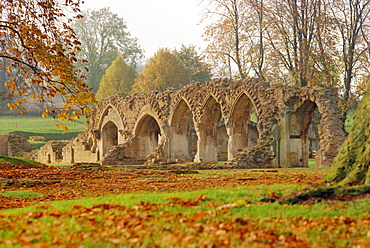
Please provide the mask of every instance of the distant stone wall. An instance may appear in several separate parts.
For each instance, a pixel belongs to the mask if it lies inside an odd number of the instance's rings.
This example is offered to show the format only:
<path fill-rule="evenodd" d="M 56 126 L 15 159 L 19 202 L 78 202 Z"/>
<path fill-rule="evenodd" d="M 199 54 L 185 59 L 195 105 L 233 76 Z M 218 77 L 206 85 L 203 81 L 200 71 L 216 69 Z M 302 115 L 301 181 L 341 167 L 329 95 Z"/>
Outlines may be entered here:
<path fill-rule="evenodd" d="M 151 92 L 147 94 L 138 93 L 133 95 L 117 94 L 101 101 L 92 109 L 84 132 L 63 147 L 62 161 L 69 163 L 98 162 L 104 164 L 166 163 L 202 162 L 213 163 L 227 159 L 229 165 L 242 168 L 307 166 L 311 140 L 315 138 L 315 149 L 320 149 L 320 166 L 330 166 L 345 136 L 340 111 L 330 90 L 318 87 L 291 88 L 277 84 L 272 84 L 255 79 L 248 79 L 241 81 L 234 81 L 226 79 L 215 79 L 205 85 L 198 83 L 186 85 L 178 91 L 170 88 L 163 92 Z M 315 110 L 319 112 L 319 120 L 312 121 Z M 320 137 L 311 137 L 313 132 L 308 133 L 313 127 Z M 258 120 L 251 121 L 252 114 L 256 116 Z M 314 121 L 315 127 L 310 126 Z"/>
<path fill-rule="evenodd" d="M 1 134 L 0 137 L 0 155 L 5 156 L 9 156 L 20 157 L 27 156 L 27 153 L 31 152 L 33 149 L 27 139 L 24 138 L 20 136 L 13 134 L 7 135 L 9 134 Z"/>
<path fill-rule="evenodd" d="M 36 160 L 42 163 L 63 163 L 63 149 L 66 145 L 70 143 L 70 141 L 66 140 L 57 140 L 59 141 L 51 140 L 53 141 L 48 141 L 44 146 L 40 148 L 39 152 L 38 152 Z"/>
<path fill-rule="evenodd" d="M 45 142 L 46 140 L 47 139 L 43 136 L 31 136 L 30 135 L 29 140 L 34 141 L 38 141 Z"/>

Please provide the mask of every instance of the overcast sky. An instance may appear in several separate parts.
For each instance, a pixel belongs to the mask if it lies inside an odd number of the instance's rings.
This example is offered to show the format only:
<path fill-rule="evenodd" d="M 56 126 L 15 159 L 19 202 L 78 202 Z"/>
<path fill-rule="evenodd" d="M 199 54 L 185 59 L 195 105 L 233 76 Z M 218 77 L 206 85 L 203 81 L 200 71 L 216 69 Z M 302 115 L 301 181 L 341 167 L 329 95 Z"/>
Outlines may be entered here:
<path fill-rule="evenodd" d="M 205 48 L 205 43 L 202 37 L 204 25 L 197 25 L 202 17 L 203 5 L 200 4 L 201 0 L 84 0 L 85 3 L 81 6 L 82 10 L 109 7 L 113 13 L 116 13 L 126 21 L 127 27 L 132 36 L 138 38 L 138 42 L 142 49 L 144 49 L 146 58 L 151 58 L 159 48 L 166 47 L 173 49 L 180 48 L 182 44 L 187 45 L 195 45 L 199 48 Z"/>

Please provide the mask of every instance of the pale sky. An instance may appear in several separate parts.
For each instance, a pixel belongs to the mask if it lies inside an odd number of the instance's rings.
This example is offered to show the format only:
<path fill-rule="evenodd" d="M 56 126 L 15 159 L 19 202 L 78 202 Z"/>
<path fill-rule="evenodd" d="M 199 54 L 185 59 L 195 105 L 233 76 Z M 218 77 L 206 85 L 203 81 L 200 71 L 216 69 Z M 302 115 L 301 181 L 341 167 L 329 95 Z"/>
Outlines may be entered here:
<path fill-rule="evenodd" d="M 204 49 L 206 45 L 202 36 L 204 29 L 204 24 L 197 25 L 201 20 L 204 7 L 201 0 L 85 0 L 81 7 L 82 10 L 109 7 L 112 12 L 117 14 L 126 21 L 127 29 L 133 37 L 138 38 L 138 42 L 140 46 L 144 50 L 146 59 L 152 57 L 159 48 L 167 47 L 172 49 L 176 48 L 180 48 L 183 43 L 185 46 L 194 45 L 199 49 Z"/>

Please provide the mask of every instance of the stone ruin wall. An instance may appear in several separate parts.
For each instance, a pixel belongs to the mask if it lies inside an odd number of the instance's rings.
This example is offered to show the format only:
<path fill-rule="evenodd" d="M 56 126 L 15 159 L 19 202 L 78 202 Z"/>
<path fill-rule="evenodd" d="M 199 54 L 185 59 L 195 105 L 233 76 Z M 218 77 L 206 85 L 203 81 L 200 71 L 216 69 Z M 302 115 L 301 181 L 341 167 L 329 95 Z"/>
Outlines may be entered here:
<path fill-rule="evenodd" d="M 29 157 L 29 153 L 32 152 L 33 149 L 27 139 L 17 135 L 13 134 L 1 134 L 0 137 L 0 156 L 4 156 L 23 157 Z"/>
<path fill-rule="evenodd" d="M 64 163 L 64 158 L 65 154 L 63 154 L 63 150 L 66 145 L 70 143 L 70 141 L 68 140 L 51 140 L 46 143 L 43 147 L 42 146 L 36 155 L 35 155 L 34 159 L 38 161 L 42 161 L 42 163 Z"/>
<path fill-rule="evenodd" d="M 316 109 L 323 115 L 319 125 L 320 147 L 317 160 L 318 166 L 330 166 L 345 136 L 342 126 L 342 116 L 334 98 L 329 90 L 317 87 L 288 88 L 278 84 L 273 85 L 254 79 L 247 79 L 243 81 L 232 81 L 225 79 L 215 79 L 204 86 L 198 83 L 186 85 L 178 91 L 170 88 L 163 92 L 151 92 L 147 94 L 138 93 L 133 95 L 117 94 L 101 101 L 92 110 L 84 132 L 63 147 L 62 163 L 75 163 L 98 162 L 102 164 L 139 164 L 145 162 L 149 163 L 200 162 L 217 162 L 217 155 L 209 156 L 215 150 L 214 139 L 215 131 L 221 123 L 225 124 L 222 138 L 217 140 L 230 140 L 225 149 L 216 151 L 228 156 L 228 165 L 243 168 L 306 166 L 303 162 L 296 159 L 297 153 L 292 147 L 305 132 L 305 124 L 311 110 Z M 257 144 L 248 147 L 243 139 L 237 130 L 248 130 L 251 136 L 258 136 Z M 249 117 L 245 118 L 254 108 L 259 122 L 248 125 Z M 39 162 L 45 162 L 46 158 L 42 153 L 39 157 Z M 287 135 L 290 129 L 296 130 L 297 134 Z M 187 152 L 181 154 L 186 145 L 191 146 Z M 304 112 L 306 104 L 310 110 L 308 114 Z M 189 124 L 185 127 L 180 127 L 184 122 Z M 185 134 L 188 140 L 183 145 Z M 302 141 L 300 146 L 304 147 L 306 142 Z M 153 129 L 153 133 L 148 133 L 148 129 Z"/>

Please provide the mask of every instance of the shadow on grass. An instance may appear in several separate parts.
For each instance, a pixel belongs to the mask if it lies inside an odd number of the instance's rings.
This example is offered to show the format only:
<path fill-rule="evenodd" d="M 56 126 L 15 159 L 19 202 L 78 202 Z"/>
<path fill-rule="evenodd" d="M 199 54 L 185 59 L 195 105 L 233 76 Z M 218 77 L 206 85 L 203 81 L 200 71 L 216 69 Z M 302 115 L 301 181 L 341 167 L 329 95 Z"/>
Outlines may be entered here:
<path fill-rule="evenodd" d="M 301 192 L 296 195 L 289 197 L 280 201 L 280 204 L 287 204 L 291 205 L 298 204 L 309 201 L 319 201 L 323 199 L 349 200 L 356 196 L 358 196 L 370 193 L 370 185 L 360 185 L 362 186 L 348 187 L 342 187 L 344 188 L 337 187 L 333 187 L 319 188 L 311 190 L 305 192 Z"/>
<path fill-rule="evenodd" d="M 71 140 L 71 139 L 76 137 L 80 132 L 69 132 L 63 131 L 61 130 L 60 132 L 50 133 L 36 133 L 32 132 L 16 131 L 9 133 L 18 135 L 27 139 L 31 136 L 41 136 L 45 137 L 46 141 L 55 140 Z"/>

